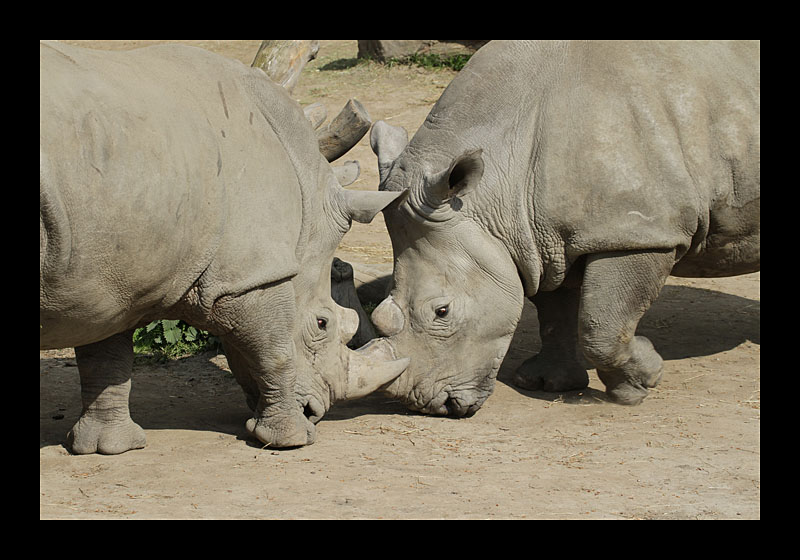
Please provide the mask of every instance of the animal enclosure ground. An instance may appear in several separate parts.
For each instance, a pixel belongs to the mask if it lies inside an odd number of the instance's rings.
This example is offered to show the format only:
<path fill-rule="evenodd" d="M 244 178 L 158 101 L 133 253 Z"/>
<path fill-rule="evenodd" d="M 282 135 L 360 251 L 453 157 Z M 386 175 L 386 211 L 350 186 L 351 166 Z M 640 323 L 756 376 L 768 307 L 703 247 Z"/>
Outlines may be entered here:
<path fill-rule="evenodd" d="M 81 413 L 79 381 L 73 350 L 40 351 L 40 519 L 98 518 L 385 519 L 449 518 L 565 519 L 760 519 L 760 273 L 721 279 L 669 279 L 662 295 L 643 320 L 638 332 L 650 338 L 666 360 L 662 382 L 640 406 L 625 407 L 609 403 L 593 369 L 588 389 L 560 394 L 517 390 L 509 381 L 516 366 L 540 349 L 535 309 L 528 303 L 491 397 L 472 418 L 454 419 L 419 415 L 379 395 L 335 406 L 317 426 L 317 443 L 290 451 L 266 449 L 246 435 L 247 405 L 222 355 L 205 354 L 157 365 L 137 358 L 131 396 L 132 417 L 147 431 L 148 447 L 116 456 L 71 456 L 64 447 L 65 435 Z M 373 118 L 404 126 L 412 136 L 455 72 L 356 62 L 356 41 L 322 41 L 318 58 L 308 65 L 292 95 L 302 104 L 323 101 L 331 119 L 350 97 L 358 98 Z M 353 224 L 336 255 L 353 264 L 359 284 L 391 272 L 391 245 L 380 214 L 372 224 Z M 377 188 L 377 164 L 366 136 L 344 159 L 360 160 L 362 176 L 349 188 L 371 190 Z M 187 41 L 250 64 L 261 41 Z M 96 48 L 129 48 L 154 41 L 66 41 Z"/>

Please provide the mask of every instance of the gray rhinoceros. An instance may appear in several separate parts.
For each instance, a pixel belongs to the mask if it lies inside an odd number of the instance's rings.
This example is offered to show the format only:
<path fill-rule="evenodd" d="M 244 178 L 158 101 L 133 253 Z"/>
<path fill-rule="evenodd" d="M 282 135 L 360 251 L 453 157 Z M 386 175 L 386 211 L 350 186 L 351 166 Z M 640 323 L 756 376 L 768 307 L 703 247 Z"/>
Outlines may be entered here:
<path fill-rule="evenodd" d="M 362 396 L 395 378 L 407 366 L 407 359 L 383 363 L 379 340 L 353 352 L 344 346 L 358 327 L 356 312 L 336 305 L 331 298 L 330 270 L 334 251 L 353 220 L 368 221 L 398 194 L 349 191 L 339 186 L 300 107 L 262 72 L 205 51 L 183 46 L 158 46 L 126 52 L 103 52 L 44 42 L 40 47 L 40 349 L 74 346 L 81 379 L 83 413 L 69 435 L 73 453 L 119 453 L 145 445 L 144 431 L 130 419 L 128 400 L 132 362 L 132 329 L 159 318 L 182 319 L 221 337 L 232 370 L 256 414 L 246 426 L 259 440 L 277 448 L 313 443 L 316 422 L 336 400 Z"/>
<path fill-rule="evenodd" d="M 406 131 L 379 121 L 372 127 L 371 144 L 378 157 L 381 191 L 409 190 L 408 198 L 383 210 L 395 253 L 392 291 L 372 314 L 373 323 L 398 354 L 412 356 L 411 366 L 387 390 L 415 409 L 434 414 L 466 415 L 477 410 L 489 395 L 520 316 L 524 296 L 535 302 L 541 325 L 542 351 L 518 369 L 514 382 L 523 388 L 559 391 L 582 388 L 588 384 L 584 355 L 596 369 L 612 401 L 638 404 L 662 375 L 662 359 L 647 339 L 635 334 L 637 323 L 659 293 L 668 276 L 725 276 L 760 270 L 760 46 L 758 42 L 589 42 L 493 41 L 478 51 L 447 88 L 409 144 Z"/>

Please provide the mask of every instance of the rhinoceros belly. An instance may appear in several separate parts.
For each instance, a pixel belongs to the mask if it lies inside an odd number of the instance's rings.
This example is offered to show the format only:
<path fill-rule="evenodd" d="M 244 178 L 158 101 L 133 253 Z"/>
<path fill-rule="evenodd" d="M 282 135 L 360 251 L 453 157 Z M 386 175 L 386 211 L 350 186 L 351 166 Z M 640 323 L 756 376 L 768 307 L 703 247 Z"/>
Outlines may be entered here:
<path fill-rule="evenodd" d="M 709 232 L 697 251 L 683 257 L 672 270 L 672 275 L 686 277 L 722 277 L 750 273 L 760 270 L 760 197 L 738 207 L 725 205 L 711 210 Z"/>

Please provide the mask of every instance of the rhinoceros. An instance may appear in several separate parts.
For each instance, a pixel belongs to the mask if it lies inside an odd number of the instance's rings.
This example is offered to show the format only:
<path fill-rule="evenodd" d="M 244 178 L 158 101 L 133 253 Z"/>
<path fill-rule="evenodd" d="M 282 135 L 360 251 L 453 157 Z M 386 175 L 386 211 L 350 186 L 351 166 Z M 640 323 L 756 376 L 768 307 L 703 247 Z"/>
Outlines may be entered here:
<path fill-rule="evenodd" d="M 363 396 L 398 376 L 409 360 L 386 360 L 377 340 L 354 352 L 345 346 L 358 325 L 356 312 L 336 305 L 331 298 L 330 270 L 334 251 L 353 220 L 367 222 L 399 194 L 343 190 L 319 149 L 317 137 L 299 106 L 261 71 L 194 47 L 157 46 L 126 52 L 102 52 L 49 42 L 40 44 L 40 349 L 74 346 L 80 376 L 83 412 L 67 438 L 73 452 L 114 454 L 145 446 L 145 433 L 130 417 L 128 401 L 132 363 L 132 330 L 157 318 L 180 319 L 221 337 L 232 372 L 245 391 L 255 416 L 245 423 L 250 433 L 273 448 L 304 445 L 315 441 L 315 424 L 335 401 Z"/>
<path fill-rule="evenodd" d="M 588 386 L 587 366 L 595 368 L 612 402 L 637 405 L 661 379 L 663 361 L 647 338 L 635 335 L 637 324 L 670 276 L 727 276 L 760 270 L 760 44 L 756 42 L 601 42 L 493 41 L 478 51 L 445 90 L 410 143 L 406 131 L 381 121 L 374 124 L 370 140 L 378 159 L 381 191 L 409 193 L 383 211 L 394 250 L 393 288 L 372 314 L 372 321 L 396 354 L 412 356 L 412 364 L 385 390 L 414 409 L 433 414 L 468 415 L 478 409 L 493 390 L 494 381 L 520 317 L 524 298 L 531 298 L 539 314 L 542 350 L 516 370 L 512 382 L 528 390 L 565 391 Z"/>

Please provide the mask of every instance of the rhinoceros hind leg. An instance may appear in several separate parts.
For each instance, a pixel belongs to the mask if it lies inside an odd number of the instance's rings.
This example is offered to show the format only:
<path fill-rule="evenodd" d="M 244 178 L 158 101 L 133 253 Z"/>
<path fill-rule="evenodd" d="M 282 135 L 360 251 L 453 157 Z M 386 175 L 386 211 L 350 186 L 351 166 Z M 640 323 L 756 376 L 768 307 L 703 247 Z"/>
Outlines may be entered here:
<path fill-rule="evenodd" d="M 661 380 L 663 368 L 663 360 L 655 350 L 651 342 L 645 337 L 635 336 L 630 343 L 630 359 L 619 369 L 609 369 L 597 368 L 598 376 L 606 386 L 606 393 L 615 403 L 631 405 L 639 404 L 649 393 L 648 389 L 656 386 Z"/>
<path fill-rule="evenodd" d="M 68 445 L 75 454 L 99 453 L 104 454 L 118 454 L 133 449 L 144 448 L 146 441 L 144 431 L 130 417 L 128 400 L 131 386 L 131 373 L 133 362 L 132 331 L 127 331 L 95 343 L 75 348 L 76 358 L 80 374 L 83 409 L 81 416 L 68 435 Z"/>
<path fill-rule="evenodd" d="M 522 389 L 558 392 L 582 389 L 588 386 L 589 381 L 585 362 L 577 344 L 577 324 L 580 295 L 579 287 L 564 287 L 552 292 L 541 292 L 531 299 L 537 308 L 542 346 L 540 353 L 521 364 L 515 373 L 513 383 Z"/>
<path fill-rule="evenodd" d="M 634 335 L 638 322 L 659 294 L 674 263 L 674 250 L 653 250 L 649 251 L 613 252 L 588 256 L 582 289 L 579 317 L 579 339 L 586 357 L 596 366 L 599 378 L 606 386 L 606 393 L 615 403 L 637 405 L 648 395 L 648 389 L 657 385 L 661 378 L 663 361 L 647 338 Z"/>
<path fill-rule="evenodd" d="M 313 424 L 299 419 L 299 417 L 291 417 L 273 421 L 266 421 L 262 418 L 249 418 L 246 423 L 246 428 L 249 433 L 263 443 L 265 447 L 286 448 L 298 447 L 314 443 L 316 434 Z"/>

